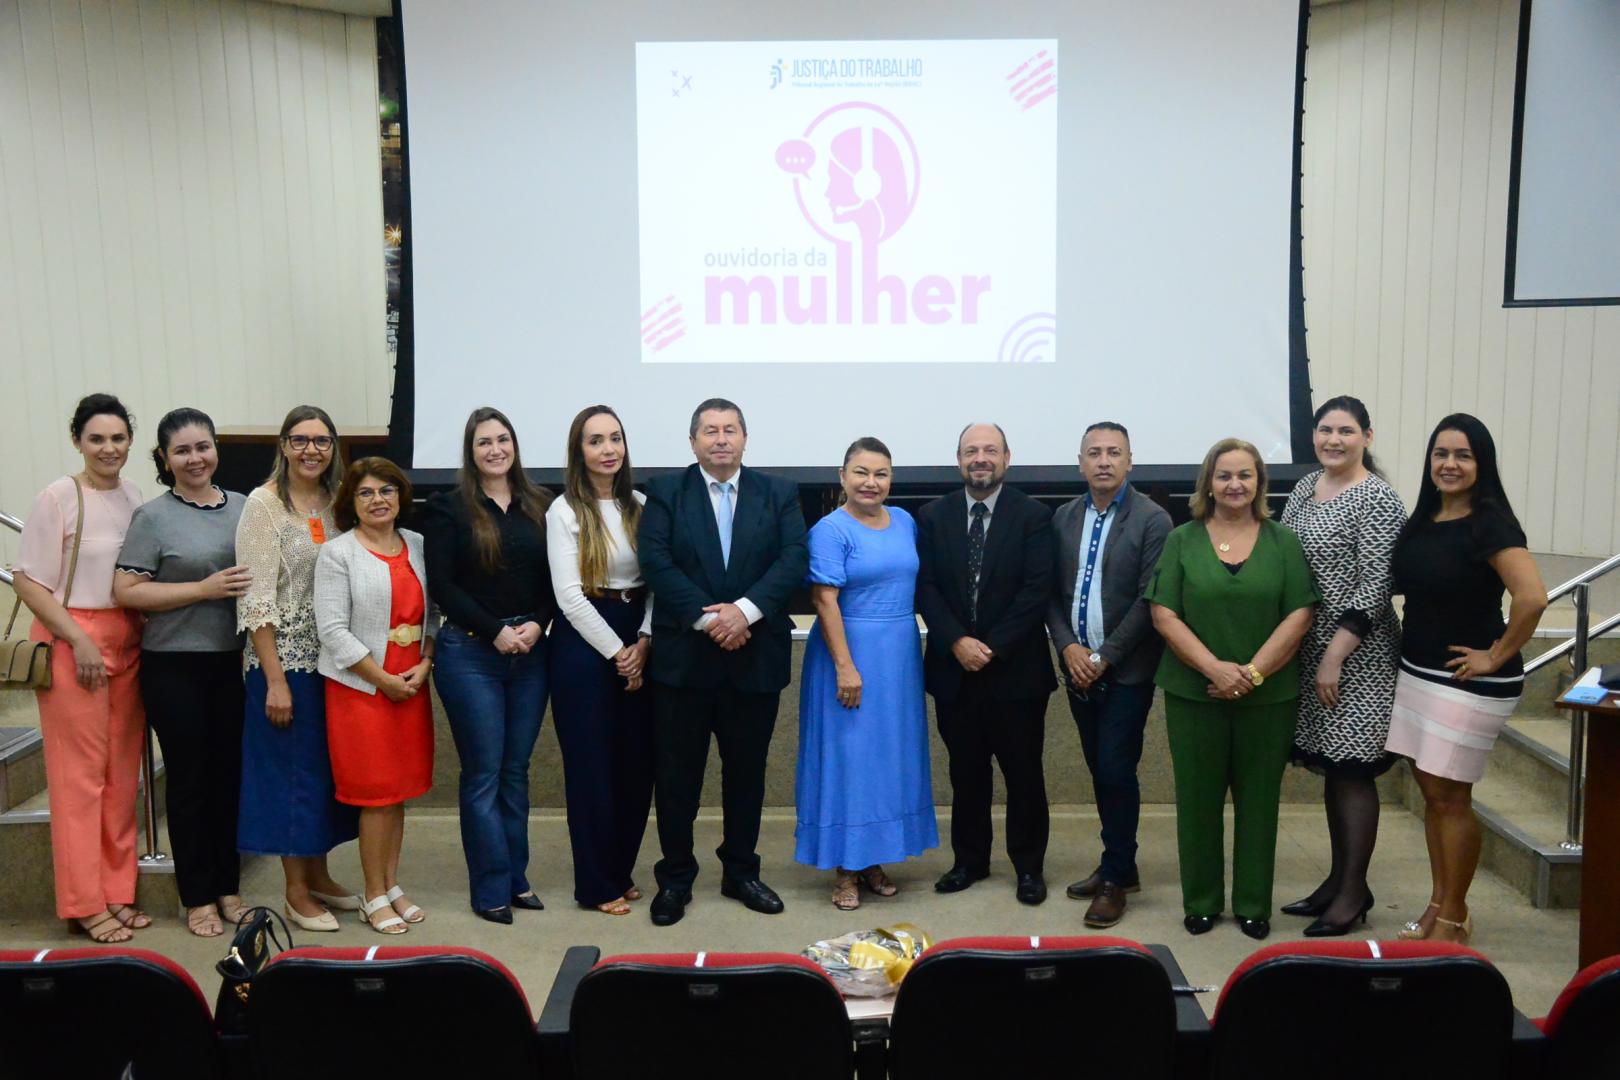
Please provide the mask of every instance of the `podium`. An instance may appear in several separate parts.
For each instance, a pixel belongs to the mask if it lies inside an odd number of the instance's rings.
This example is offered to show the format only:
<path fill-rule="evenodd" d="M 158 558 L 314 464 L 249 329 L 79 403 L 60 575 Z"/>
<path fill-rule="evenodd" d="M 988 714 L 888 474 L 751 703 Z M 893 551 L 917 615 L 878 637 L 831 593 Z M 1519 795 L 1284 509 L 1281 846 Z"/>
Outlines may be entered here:
<path fill-rule="evenodd" d="M 1556 707 L 1584 712 L 1587 718 L 1586 779 L 1585 783 L 1579 942 L 1579 965 L 1583 968 L 1599 960 L 1620 953 L 1620 692 L 1611 692 L 1595 704 L 1571 702 L 1562 696 L 1555 701 Z"/>

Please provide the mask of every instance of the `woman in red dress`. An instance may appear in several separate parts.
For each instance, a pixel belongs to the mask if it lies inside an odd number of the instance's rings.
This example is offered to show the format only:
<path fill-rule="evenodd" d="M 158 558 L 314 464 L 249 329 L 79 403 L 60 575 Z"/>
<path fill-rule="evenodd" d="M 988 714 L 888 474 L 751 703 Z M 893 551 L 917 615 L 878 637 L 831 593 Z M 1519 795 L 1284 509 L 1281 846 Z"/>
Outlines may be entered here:
<path fill-rule="evenodd" d="M 432 784 L 433 732 L 428 677 L 432 664 L 431 610 L 421 535 L 396 527 L 402 508 L 410 506 L 411 486 L 402 472 L 388 460 L 370 456 L 351 465 L 334 503 L 334 517 L 344 534 L 323 545 L 316 568 L 314 604 L 321 647 L 318 668 L 325 677 L 329 748 L 338 802 L 360 806 L 359 846 L 365 889 L 362 919 L 380 933 L 401 934 L 426 915 L 407 898 L 397 879 L 403 835 L 405 801 L 424 794 Z"/>

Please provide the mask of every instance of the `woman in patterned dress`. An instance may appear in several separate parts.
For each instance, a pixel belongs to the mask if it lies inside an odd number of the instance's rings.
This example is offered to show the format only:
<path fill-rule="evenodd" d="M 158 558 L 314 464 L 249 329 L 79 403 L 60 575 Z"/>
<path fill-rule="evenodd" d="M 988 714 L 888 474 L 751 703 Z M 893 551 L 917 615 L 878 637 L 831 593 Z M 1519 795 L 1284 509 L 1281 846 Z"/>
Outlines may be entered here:
<path fill-rule="evenodd" d="M 1298 534 L 1322 599 L 1300 651 L 1301 696 L 1291 759 L 1325 777 L 1324 801 L 1331 844 L 1331 867 L 1325 880 L 1309 895 L 1282 908 L 1285 913 L 1315 918 L 1305 936 L 1343 936 L 1374 904 L 1366 878 L 1378 828 L 1379 798 L 1374 780 L 1396 760 L 1386 751 L 1400 646 L 1400 625 L 1391 606 L 1391 557 L 1406 517 L 1401 497 L 1377 472 L 1368 450 L 1373 434 L 1366 407 L 1355 397 L 1339 396 L 1324 402 L 1314 414 L 1313 444 L 1322 468 L 1300 479 L 1288 499 L 1281 521 Z"/>
<path fill-rule="evenodd" d="M 360 898 L 333 880 L 327 865 L 327 852 L 358 835 L 358 808 L 337 803 L 327 740 L 324 680 L 317 670 L 320 647 L 313 603 L 315 569 L 321 544 L 338 535 L 332 504 L 343 472 L 335 427 L 321 408 L 306 405 L 293 408 L 281 425 L 275 469 L 267 482 L 247 495 L 236 535 L 236 562 L 250 568 L 251 588 L 237 600 L 238 630 L 247 634 L 241 794 L 237 847 L 244 853 L 280 856 L 285 877 L 284 914 L 302 930 L 329 932 L 340 928 L 329 908 L 360 910 Z"/>

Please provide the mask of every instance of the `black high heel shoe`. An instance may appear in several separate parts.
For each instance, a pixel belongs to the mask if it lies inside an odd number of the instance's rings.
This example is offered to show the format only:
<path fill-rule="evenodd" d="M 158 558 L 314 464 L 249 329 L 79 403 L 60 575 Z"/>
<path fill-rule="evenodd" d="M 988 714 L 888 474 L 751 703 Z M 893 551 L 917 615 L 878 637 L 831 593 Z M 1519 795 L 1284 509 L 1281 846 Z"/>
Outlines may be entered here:
<path fill-rule="evenodd" d="M 1333 937 L 1346 935 L 1358 920 L 1365 926 L 1368 913 L 1374 904 L 1374 897 L 1369 890 L 1364 904 L 1358 913 L 1341 924 L 1330 923 L 1319 917 L 1303 931 L 1304 937 Z"/>
<path fill-rule="evenodd" d="M 1257 941 L 1266 939 L 1270 933 L 1270 924 L 1268 919 L 1251 919 L 1239 917 L 1238 921 L 1240 930 L 1243 934 Z"/>
<path fill-rule="evenodd" d="M 1314 904 L 1309 896 L 1284 905 L 1280 909 L 1281 913 L 1292 916 L 1319 918 L 1331 904 L 1332 897 Z"/>

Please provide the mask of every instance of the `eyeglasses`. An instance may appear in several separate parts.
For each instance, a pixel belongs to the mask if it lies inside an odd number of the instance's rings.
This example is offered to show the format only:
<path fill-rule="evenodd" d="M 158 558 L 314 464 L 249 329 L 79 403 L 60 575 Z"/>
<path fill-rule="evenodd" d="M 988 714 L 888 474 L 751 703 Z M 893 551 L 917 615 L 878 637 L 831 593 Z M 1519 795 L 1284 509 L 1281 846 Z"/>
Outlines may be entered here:
<path fill-rule="evenodd" d="M 325 453 L 331 451 L 335 442 L 334 438 L 330 436 L 310 436 L 300 435 L 285 436 L 283 441 L 294 451 L 301 452 L 313 445 L 318 452 Z"/>
<path fill-rule="evenodd" d="M 362 502 L 370 502 L 379 497 L 388 500 L 394 500 L 400 495 L 400 489 L 395 485 L 385 485 L 378 489 L 366 488 L 360 488 L 355 493 L 356 499 Z"/>

